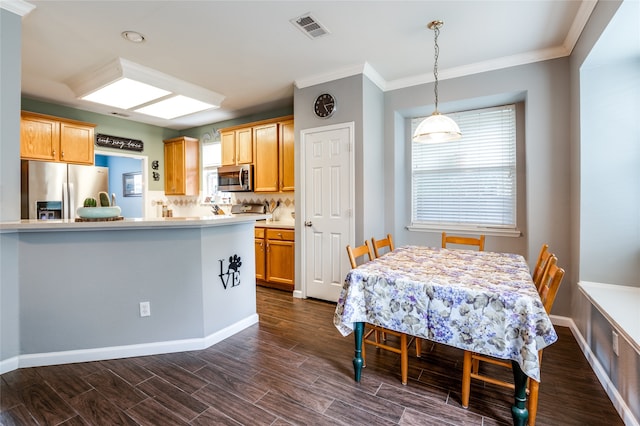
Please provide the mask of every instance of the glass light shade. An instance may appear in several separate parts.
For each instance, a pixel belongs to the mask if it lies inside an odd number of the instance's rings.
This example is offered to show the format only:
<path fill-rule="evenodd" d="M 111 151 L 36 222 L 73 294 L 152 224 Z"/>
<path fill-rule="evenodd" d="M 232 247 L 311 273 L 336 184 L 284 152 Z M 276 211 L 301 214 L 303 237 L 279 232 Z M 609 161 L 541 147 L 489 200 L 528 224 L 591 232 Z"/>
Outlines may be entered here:
<path fill-rule="evenodd" d="M 127 78 L 122 78 L 114 82 L 81 98 L 81 99 L 89 101 L 119 108 L 126 109 L 143 104 L 170 94 L 172 92 Z"/>
<path fill-rule="evenodd" d="M 461 132 L 458 125 L 450 118 L 436 111 L 420 123 L 416 129 L 412 139 L 414 142 L 429 143 L 433 143 L 457 140 L 461 138 Z"/>
<path fill-rule="evenodd" d="M 165 119 L 170 119 L 198 112 L 213 108 L 217 108 L 217 106 L 210 104 L 191 98 L 182 95 L 178 95 L 135 110 L 137 112 Z"/>

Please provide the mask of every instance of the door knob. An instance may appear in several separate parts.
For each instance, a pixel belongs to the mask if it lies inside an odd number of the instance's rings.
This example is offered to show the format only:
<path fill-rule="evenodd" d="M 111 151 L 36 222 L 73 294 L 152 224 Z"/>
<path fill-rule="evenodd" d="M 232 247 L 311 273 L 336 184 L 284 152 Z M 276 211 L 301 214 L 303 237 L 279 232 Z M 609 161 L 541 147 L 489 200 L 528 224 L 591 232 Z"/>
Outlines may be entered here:
<path fill-rule="evenodd" d="M 312 222 L 310 221 L 305 221 L 304 225 L 307 227 L 311 227 L 312 226 Z"/>

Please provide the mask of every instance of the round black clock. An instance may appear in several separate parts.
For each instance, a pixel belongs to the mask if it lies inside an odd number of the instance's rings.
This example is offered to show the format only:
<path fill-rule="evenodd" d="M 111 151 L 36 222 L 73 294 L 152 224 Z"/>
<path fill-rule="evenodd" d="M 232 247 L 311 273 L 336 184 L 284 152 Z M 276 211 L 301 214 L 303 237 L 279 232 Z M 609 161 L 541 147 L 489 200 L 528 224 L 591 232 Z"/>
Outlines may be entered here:
<path fill-rule="evenodd" d="M 325 93 L 317 97 L 314 103 L 314 111 L 317 116 L 321 118 L 327 118 L 331 116 L 335 112 L 336 108 L 336 100 L 331 94 Z"/>

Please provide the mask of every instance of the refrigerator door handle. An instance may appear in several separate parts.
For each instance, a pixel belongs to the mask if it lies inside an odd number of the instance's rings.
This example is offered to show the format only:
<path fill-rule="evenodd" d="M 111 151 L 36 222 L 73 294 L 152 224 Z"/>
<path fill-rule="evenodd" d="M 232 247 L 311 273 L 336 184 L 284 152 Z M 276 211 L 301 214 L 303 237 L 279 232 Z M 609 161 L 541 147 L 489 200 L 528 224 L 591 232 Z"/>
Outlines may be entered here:
<path fill-rule="evenodd" d="M 75 190 L 74 183 L 69 182 L 71 183 L 68 183 L 68 192 L 67 192 L 69 201 L 68 205 L 69 209 L 68 208 L 68 213 L 65 217 L 65 218 L 70 219 L 74 219 L 75 215 Z"/>
<path fill-rule="evenodd" d="M 62 186 L 62 218 L 64 219 L 68 218 L 68 192 L 67 183 L 63 183 Z"/>

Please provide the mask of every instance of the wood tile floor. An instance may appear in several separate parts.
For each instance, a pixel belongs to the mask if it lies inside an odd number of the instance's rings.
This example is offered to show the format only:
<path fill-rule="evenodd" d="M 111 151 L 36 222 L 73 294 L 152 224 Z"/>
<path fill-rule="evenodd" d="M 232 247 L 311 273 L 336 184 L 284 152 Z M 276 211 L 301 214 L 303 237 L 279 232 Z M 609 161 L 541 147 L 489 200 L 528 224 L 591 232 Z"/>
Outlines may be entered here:
<path fill-rule="evenodd" d="M 462 352 L 453 348 L 423 342 L 423 358 L 410 357 L 410 379 L 407 387 L 400 384 L 399 359 L 397 355 L 370 347 L 361 383 L 353 382 L 353 336 L 342 337 L 331 323 L 335 304 L 312 300 L 293 299 L 289 293 L 258 287 L 259 323 L 206 350 L 106 361 L 22 369 L 3 374 L 0 381 L 0 424 L 5 425 L 262 425 L 510 425 L 511 392 L 491 386 L 473 385 L 470 409 L 460 407 L 460 384 Z M 545 350 L 537 425 L 619 425 L 623 424 L 587 363 L 568 328 L 557 327 L 560 341 Z"/>

